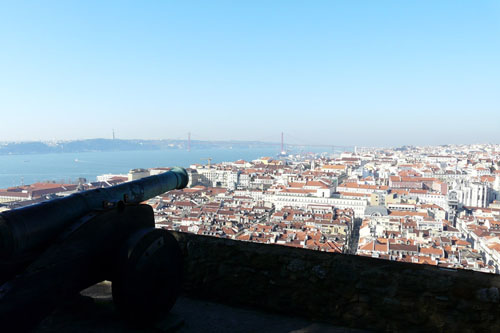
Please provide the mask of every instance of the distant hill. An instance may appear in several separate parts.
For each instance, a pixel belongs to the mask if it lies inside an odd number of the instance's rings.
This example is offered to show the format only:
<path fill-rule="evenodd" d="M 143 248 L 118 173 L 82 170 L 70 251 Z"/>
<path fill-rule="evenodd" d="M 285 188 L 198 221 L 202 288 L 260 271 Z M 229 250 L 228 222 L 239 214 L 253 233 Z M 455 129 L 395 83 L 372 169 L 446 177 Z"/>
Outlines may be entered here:
<path fill-rule="evenodd" d="M 47 142 L 8 142 L 0 143 L 0 155 L 15 154 L 34 154 L 57 153 L 92 152 L 97 151 L 118 151 L 151 150 L 182 149 L 187 149 L 187 140 L 133 140 L 111 139 L 87 139 L 85 140 Z M 191 149 L 224 148 L 230 148 L 234 146 L 240 148 L 263 147 L 275 145 L 276 144 L 253 141 L 203 141 L 193 140 L 191 143 Z"/>

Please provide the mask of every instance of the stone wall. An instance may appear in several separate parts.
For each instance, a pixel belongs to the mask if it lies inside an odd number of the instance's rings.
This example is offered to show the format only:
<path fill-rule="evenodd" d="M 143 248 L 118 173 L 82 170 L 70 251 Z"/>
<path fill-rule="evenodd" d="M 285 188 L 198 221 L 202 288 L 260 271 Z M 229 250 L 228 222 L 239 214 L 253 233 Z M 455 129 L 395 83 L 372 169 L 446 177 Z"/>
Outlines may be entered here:
<path fill-rule="evenodd" d="M 350 255 L 327 253 L 283 246 L 243 242 L 184 233 L 173 232 L 178 240 L 185 256 L 184 290 L 187 295 L 230 304 L 254 307 L 269 311 L 301 316 L 309 319 L 329 322 L 340 325 L 378 330 L 397 331 L 500 331 L 500 276 L 470 271 L 442 269 L 434 266 L 401 263 Z"/>

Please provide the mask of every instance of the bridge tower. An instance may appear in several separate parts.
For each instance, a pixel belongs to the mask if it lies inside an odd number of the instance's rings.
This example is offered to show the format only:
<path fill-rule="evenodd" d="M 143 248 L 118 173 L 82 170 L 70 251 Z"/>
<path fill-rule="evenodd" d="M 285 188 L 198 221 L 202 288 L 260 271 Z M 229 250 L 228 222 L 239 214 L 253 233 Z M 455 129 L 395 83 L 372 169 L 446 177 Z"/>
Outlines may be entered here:
<path fill-rule="evenodd" d="M 281 147 L 280 154 L 283 154 L 284 152 L 284 134 L 285 133 L 281 132 Z"/>

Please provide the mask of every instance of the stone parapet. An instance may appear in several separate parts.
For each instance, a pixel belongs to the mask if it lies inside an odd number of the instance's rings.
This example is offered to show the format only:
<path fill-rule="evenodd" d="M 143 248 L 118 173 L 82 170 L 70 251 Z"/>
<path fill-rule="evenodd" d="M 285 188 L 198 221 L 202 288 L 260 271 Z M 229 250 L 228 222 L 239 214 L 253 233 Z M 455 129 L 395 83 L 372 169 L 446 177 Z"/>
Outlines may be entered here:
<path fill-rule="evenodd" d="M 323 252 L 283 246 L 244 242 L 186 233 L 172 232 L 179 242 L 185 257 L 184 268 L 184 290 L 187 295 L 234 305 L 255 307 L 267 311 L 300 316 L 311 320 L 324 321 L 344 326 L 391 331 L 420 331 L 425 329 L 432 331 L 500 331 L 500 276 L 472 271 L 443 269 L 435 266 L 411 264 L 358 256 Z"/>

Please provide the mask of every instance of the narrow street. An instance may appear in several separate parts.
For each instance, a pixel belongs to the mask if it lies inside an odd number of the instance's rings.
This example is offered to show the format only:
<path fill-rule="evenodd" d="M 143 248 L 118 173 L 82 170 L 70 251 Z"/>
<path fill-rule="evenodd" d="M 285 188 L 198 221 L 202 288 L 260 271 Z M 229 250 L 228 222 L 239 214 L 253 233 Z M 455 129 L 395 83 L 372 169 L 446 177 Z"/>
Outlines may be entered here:
<path fill-rule="evenodd" d="M 347 249 L 344 253 L 351 254 L 356 254 L 356 251 L 358 246 L 359 236 L 359 232 L 362 221 L 363 220 L 359 218 L 355 218 L 353 224 L 352 229 L 348 230 L 350 231 L 348 235 L 347 245 Z"/>

